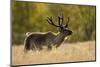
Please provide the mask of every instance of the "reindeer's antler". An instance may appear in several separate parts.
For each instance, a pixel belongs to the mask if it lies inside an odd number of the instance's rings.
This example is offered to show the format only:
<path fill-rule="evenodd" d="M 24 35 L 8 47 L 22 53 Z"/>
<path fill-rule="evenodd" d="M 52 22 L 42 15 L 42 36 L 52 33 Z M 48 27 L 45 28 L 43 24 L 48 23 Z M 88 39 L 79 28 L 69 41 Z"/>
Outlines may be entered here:
<path fill-rule="evenodd" d="M 58 20 L 59 26 L 62 26 L 63 24 L 63 19 L 64 21 L 63 16 L 64 15 L 60 16 L 62 17 L 58 16 Z"/>
<path fill-rule="evenodd" d="M 61 26 L 59 25 L 54 24 L 53 19 L 52 21 L 52 17 L 47 17 L 47 19 L 48 23 L 54 26 L 59 27 Z"/>
<path fill-rule="evenodd" d="M 65 28 L 68 28 L 69 18 L 68 16 L 67 20 L 67 24 L 66 22 Z"/>
<path fill-rule="evenodd" d="M 66 24 L 67 25 L 63 25 L 64 18 L 62 13 L 62 16 L 58 16 L 58 23 L 59 25 L 54 24 L 53 19 L 52 21 L 52 17 L 47 17 L 47 19 L 48 23 L 52 25 L 58 27 L 60 27 L 65 26 L 63 27 L 68 28 L 69 18 L 69 16 Z"/>

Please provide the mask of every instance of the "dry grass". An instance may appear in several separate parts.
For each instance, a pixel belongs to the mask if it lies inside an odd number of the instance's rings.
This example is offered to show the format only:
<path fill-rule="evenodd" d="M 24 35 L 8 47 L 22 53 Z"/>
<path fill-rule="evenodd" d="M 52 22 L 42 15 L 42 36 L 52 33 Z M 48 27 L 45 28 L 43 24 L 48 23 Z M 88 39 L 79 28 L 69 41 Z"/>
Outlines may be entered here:
<path fill-rule="evenodd" d="M 24 46 L 20 45 L 22 46 L 13 46 L 12 49 L 12 64 L 15 65 L 20 65 L 21 63 L 21 65 L 25 64 L 23 65 L 28 64 L 37 64 L 52 63 L 66 62 L 70 62 L 83 61 L 91 61 L 95 60 L 95 41 L 88 41 L 90 42 L 85 42 L 79 43 L 81 42 L 76 43 L 66 44 L 60 45 L 62 46 L 57 49 L 53 49 L 52 51 L 41 50 L 43 51 L 39 52 L 29 51 L 26 55 L 23 51 Z"/>

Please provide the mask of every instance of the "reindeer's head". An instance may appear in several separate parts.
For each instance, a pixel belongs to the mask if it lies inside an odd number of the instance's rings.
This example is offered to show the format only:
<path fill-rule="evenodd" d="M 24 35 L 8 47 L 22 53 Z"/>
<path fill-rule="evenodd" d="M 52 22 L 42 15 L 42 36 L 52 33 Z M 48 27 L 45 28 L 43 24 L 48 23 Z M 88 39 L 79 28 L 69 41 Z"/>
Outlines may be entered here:
<path fill-rule="evenodd" d="M 71 29 L 70 31 L 68 27 L 69 17 L 66 19 L 68 19 L 66 24 L 64 26 L 63 21 L 64 19 L 62 14 L 62 16 L 58 16 L 58 25 L 54 24 L 53 19 L 52 21 L 52 17 L 47 17 L 47 19 L 48 23 L 56 27 L 58 27 L 59 32 L 63 33 L 67 35 L 71 35 L 72 33 Z"/>

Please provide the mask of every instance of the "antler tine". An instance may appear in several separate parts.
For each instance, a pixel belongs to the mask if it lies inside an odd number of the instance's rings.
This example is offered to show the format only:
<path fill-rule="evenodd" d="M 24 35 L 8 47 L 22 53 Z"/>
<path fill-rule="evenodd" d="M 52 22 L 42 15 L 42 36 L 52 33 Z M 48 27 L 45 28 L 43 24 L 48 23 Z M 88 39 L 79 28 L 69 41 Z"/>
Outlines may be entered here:
<path fill-rule="evenodd" d="M 59 15 L 58 18 L 58 22 L 60 26 L 63 25 L 63 19 L 64 21 L 63 15 L 63 13 L 61 17 Z"/>
<path fill-rule="evenodd" d="M 62 23 L 60 24 L 64 24 L 63 23 L 64 18 L 63 13 L 61 19 L 62 19 Z"/>
<path fill-rule="evenodd" d="M 61 23 L 61 18 L 62 17 L 58 16 L 58 22 L 59 26 L 63 25 Z"/>
<path fill-rule="evenodd" d="M 69 18 L 69 16 L 66 24 L 65 27 L 68 28 Z"/>
<path fill-rule="evenodd" d="M 64 17 L 62 13 L 61 21 L 62 19 L 62 23 L 60 24 L 64 25 L 63 24 Z"/>
<path fill-rule="evenodd" d="M 52 20 L 52 17 L 47 17 L 48 19 L 47 18 L 48 23 L 54 26 L 59 27 L 59 26 L 54 24 Z"/>

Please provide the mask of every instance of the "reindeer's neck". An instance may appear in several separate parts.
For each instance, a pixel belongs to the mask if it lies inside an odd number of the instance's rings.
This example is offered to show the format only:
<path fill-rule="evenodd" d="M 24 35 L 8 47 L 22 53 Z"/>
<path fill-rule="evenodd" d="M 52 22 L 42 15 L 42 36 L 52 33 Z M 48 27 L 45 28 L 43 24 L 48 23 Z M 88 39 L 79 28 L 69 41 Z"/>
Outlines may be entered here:
<path fill-rule="evenodd" d="M 59 32 L 54 40 L 55 44 L 59 45 L 65 40 L 63 39 L 67 36 L 65 34 L 61 32 L 60 34 Z"/>

